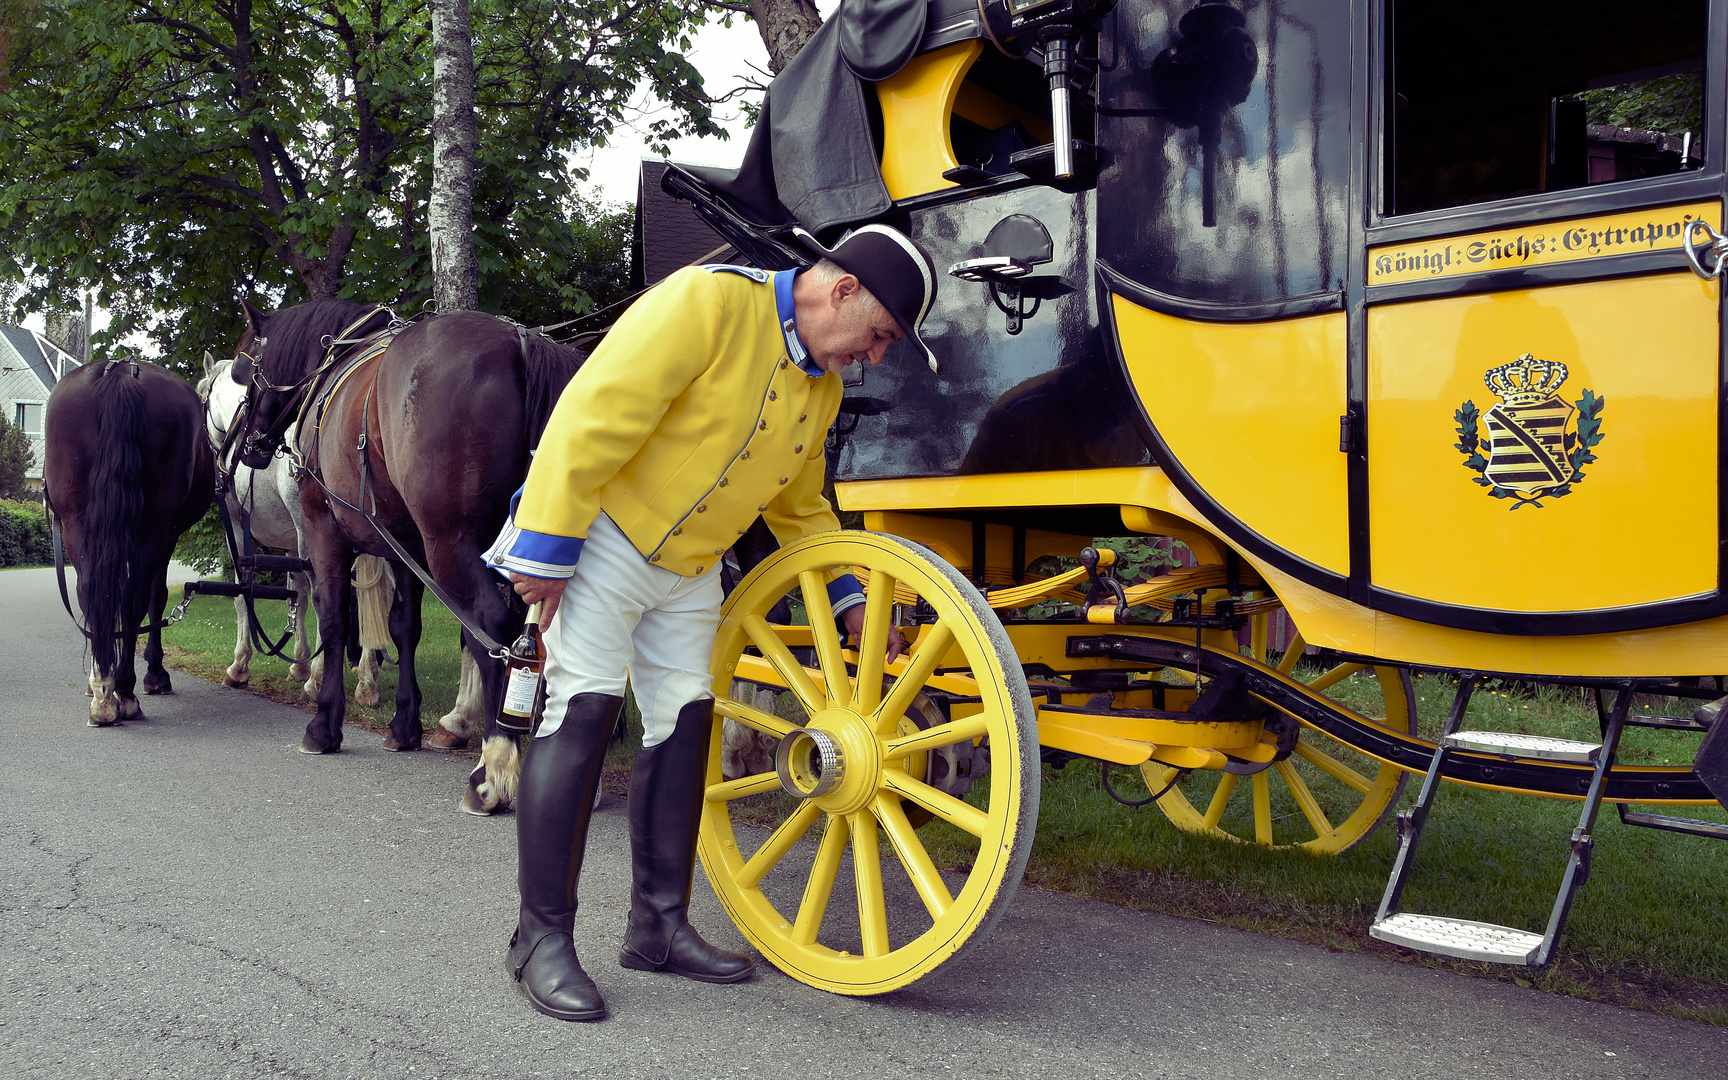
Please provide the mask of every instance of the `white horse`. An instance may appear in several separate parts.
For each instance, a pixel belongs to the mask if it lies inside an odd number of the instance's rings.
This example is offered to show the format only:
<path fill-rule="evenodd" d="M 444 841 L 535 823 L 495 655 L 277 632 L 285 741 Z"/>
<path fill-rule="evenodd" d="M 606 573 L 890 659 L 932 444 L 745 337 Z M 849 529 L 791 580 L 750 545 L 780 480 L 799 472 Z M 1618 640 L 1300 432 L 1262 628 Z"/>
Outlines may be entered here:
<path fill-rule="evenodd" d="M 223 497 L 237 530 L 243 505 L 249 515 L 254 542 L 307 556 L 300 492 L 286 458 L 275 457 L 267 469 L 255 470 L 236 464 L 232 483 Z M 219 453 L 227 431 L 247 392 L 228 376 L 234 360 L 215 362 L 207 352 L 198 392 L 206 403 L 206 430 L 214 450 Z M 323 653 L 318 651 L 316 637 L 308 643 L 304 615 L 311 593 L 311 573 L 291 572 L 290 585 L 301 599 L 289 609 L 293 648 L 290 676 L 303 681 L 303 701 L 315 698 L 322 672 Z M 441 749 L 464 749 L 478 720 L 483 724 L 477 670 L 464 649 L 457 705 L 439 721 L 440 730 L 428 737 L 425 744 Z M 362 555 L 356 559 L 357 597 L 361 608 L 373 603 L 388 611 L 394 591 L 393 576 L 377 557 Z M 237 632 L 234 660 L 225 673 L 225 683 L 233 688 L 248 685 L 253 652 L 244 597 L 235 597 Z M 364 647 L 354 697 L 357 704 L 376 706 L 380 700 L 376 682 L 378 666 L 373 647 Z M 385 593 L 373 600 L 366 591 Z"/>

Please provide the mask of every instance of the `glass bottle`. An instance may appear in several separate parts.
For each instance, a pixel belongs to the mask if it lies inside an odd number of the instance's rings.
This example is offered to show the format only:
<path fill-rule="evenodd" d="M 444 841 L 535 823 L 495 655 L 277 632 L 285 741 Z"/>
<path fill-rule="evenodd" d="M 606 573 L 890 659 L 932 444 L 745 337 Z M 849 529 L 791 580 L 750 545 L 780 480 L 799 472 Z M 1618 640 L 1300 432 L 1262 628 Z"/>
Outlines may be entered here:
<path fill-rule="evenodd" d="M 533 715 L 544 665 L 545 651 L 539 624 L 541 604 L 536 602 L 530 608 L 522 631 L 509 648 L 506 662 L 508 675 L 500 722 L 501 727 L 525 730 L 529 727 Z"/>

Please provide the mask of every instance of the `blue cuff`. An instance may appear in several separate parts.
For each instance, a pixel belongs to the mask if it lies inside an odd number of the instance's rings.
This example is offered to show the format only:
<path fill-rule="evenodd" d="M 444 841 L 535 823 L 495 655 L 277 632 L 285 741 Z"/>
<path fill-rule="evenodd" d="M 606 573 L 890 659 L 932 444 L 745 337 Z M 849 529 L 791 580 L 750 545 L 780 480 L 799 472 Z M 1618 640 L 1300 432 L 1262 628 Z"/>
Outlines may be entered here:
<path fill-rule="evenodd" d="M 502 573 L 511 571 L 534 577 L 554 579 L 567 579 L 573 575 L 584 542 L 583 538 L 540 533 L 520 528 L 508 521 L 490 548 L 482 554 L 483 562 Z"/>
<path fill-rule="evenodd" d="M 858 580 L 852 574 L 846 574 L 828 583 L 827 588 L 832 612 L 837 618 L 847 610 L 866 601 Z"/>

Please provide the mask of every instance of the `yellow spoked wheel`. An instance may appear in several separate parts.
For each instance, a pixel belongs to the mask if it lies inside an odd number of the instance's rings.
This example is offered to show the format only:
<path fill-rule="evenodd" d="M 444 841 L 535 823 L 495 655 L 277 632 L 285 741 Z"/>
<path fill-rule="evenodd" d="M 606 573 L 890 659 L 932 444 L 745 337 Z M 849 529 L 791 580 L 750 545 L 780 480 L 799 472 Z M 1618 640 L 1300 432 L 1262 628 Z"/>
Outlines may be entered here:
<path fill-rule="evenodd" d="M 1263 771 L 1245 776 L 1200 770 L 1178 780 L 1178 771 L 1152 760 L 1140 768 L 1151 793 L 1167 790 L 1156 803 L 1178 829 L 1273 847 L 1296 847 L 1318 855 L 1340 854 L 1360 842 L 1392 812 L 1405 781 L 1405 771 L 1366 755 L 1304 722 L 1293 754 Z M 1299 680 L 1363 716 L 1399 732 L 1416 733 L 1415 703 L 1408 672 L 1402 668 L 1346 663 Z M 1307 646 L 1297 635 L 1275 667 L 1290 676 Z M 1264 614 L 1254 619 L 1254 658 L 1266 662 Z"/>
<path fill-rule="evenodd" d="M 1036 712 L 1007 634 L 972 585 L 927 548 L 893 536 L 843 531 L 815 536 L 782 549 L 755 569 L 728 598 L 717 640 L 713 671 L 718 688 L 737 678 L 789 688 L 778 716 L 732 700 L 716 700 L 716 712 L 780 740 L 774 771 L 723 781 L 719 763 L 720 725 L 716 725 L 700 843 L 702 865 L 720 900 L 745 936 L 778 968 L 809 985 L 844 994 L 869 995 L 902 988 L 978 941 L 1000 916 L 1017 887 L 1032 845 L 1039 805 Z M 930 752 L 964 743 L 987 747 L 990 775 L 960 799 L 926 781 Z M 824 588 L 830 569 L 852 569 L 867 591 L 859 652 L 843 651 Z M 935 613 L 935 623 L 901 627 L 910 648 L 895 664 L 884 667 L 897 585 L 916 594 Z M 805 600 L 810 626 L 779 633 L 763 616 L 795 586 Z M 907 721 L 925 707 L 919 695 L 945 704 L 933 724 Z M 798 654 L 785 642 L 813 629 L 813 644 Z M 843 874 L 853 879 L 852 897 L 835 896 Z"/>

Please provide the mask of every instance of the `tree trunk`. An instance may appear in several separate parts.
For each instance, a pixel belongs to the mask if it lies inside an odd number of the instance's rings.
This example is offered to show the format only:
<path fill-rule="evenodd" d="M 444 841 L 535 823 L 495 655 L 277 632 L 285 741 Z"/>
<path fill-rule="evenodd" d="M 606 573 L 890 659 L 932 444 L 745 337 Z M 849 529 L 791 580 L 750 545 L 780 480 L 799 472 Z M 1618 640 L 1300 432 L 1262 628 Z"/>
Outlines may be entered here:
<path fill-rule="evenodd" d="M 478 271 L 473 238 L 473 187 L 477 134 L 474 113 L 474 69 L 468 0 L 431 0 L 433 51 L 433 145 L 432 182 L 427 221 L 431 250 L 434 298 L 440 313 L 477 308 Z"/>
<path fill-rule="evenodd" d="M 778 74 L 797 53 L 821 25 L 822 20 L 812 0 L 749 0 L 751 15 L 758 27 L 769 55 L 769 67 L 772 74 Z"/>

